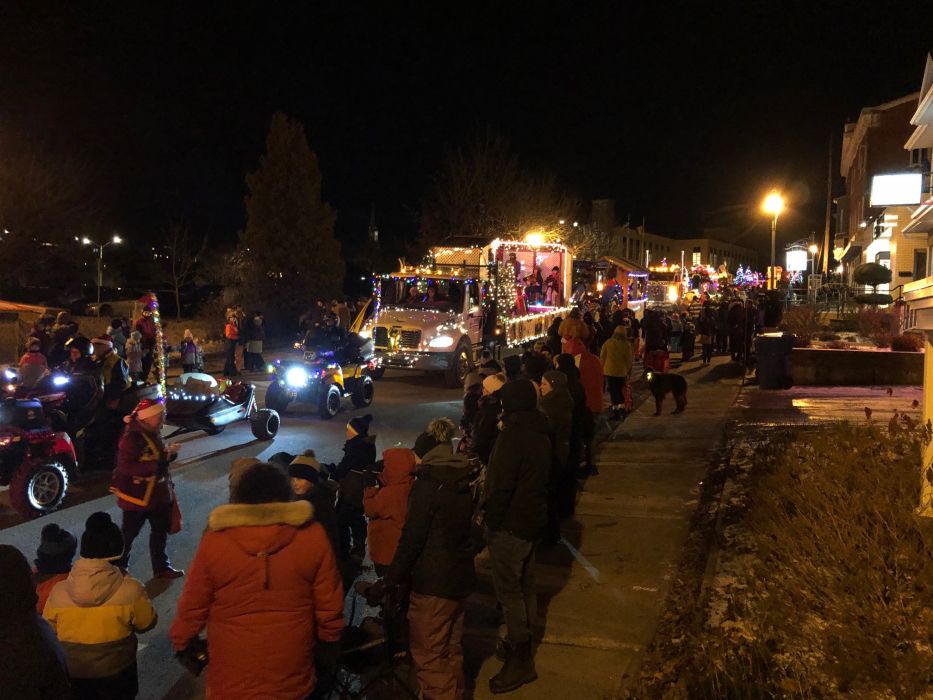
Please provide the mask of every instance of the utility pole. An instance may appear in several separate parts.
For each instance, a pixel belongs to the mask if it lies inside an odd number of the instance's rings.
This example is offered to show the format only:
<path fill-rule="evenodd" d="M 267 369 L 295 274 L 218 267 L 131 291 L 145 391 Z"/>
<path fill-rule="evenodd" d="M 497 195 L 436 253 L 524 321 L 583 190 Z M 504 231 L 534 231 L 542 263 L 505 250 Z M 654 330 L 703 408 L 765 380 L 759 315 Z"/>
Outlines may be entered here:
<path fill-rule="evenodd" d="M 832 211 L 833 163 L 833 136 L 831 132 L 829 139 L 828 150 L 827 186 L 824 228 L 824 238 L 822 254 L 822 268 L 824 277 L 828 277 L 829 271 L 829 260 L 832 250 L 830 238 L 831 229 Z"/>

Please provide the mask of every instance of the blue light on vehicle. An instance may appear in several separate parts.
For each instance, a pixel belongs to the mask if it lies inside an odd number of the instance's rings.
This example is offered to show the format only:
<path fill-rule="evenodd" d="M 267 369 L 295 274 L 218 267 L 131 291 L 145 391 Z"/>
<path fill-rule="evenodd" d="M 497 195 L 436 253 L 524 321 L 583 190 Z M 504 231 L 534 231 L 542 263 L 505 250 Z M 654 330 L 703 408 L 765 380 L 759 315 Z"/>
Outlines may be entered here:
<path fill-rule="evenodd" d="M 12 380 L 16 379 L 16 372 L 13 370 L 8 368 L 4 370 L 4 378 L 8 380 Z"/>
<path fill-rule="evenodd" d="M 290 387 L 297 388 L 303 387 L 308 384 L 309 376 L 306 370 L 300 367 L 293 367 L 286 372 L 286 382 Z"/>
<path fill-rule="evenodd" d="M 54 376 L 52 381 L 55 387 L 60 387 L 65 385 L 69 383 L 69 378 L 64 376 Z"/>

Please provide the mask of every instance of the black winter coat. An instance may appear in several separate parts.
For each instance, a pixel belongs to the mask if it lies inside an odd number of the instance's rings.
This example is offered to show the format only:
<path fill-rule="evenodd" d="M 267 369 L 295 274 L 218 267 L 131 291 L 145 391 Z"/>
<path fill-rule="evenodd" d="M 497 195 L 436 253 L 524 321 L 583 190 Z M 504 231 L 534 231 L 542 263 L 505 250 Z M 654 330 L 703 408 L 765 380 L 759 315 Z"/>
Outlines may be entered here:
<path fill-rule="evenodd" d="M 307 493 L 297 498 L 310 502 L 314 510 L 313 516 L 324 528 L 333 549 L 337 553 L 339 540 L 336 511 L 335 507 L 336 491 L 329 481 L 313 485 Z"/>
<path fill-rule="evenodd" d="M 426 454 L 416 475 L 409 497 L 406 520 L 387 578 L 392 583 L 401 582 L 410 577 L 411 589 L 418 593 L 447 599 L 462 600 L 473 591 L 475 579 L 473 542 L 471 536 L 473 501 L 470 483 L 472 476 L 468 459 L 462 455 L 452 453 L 448 444 L 437 446 Z"/>
<path fill-rule="evenodd" d="M 69 700 L 72 696 L 63 653 L 54 632 L 45 620 L 33 609 L 26 611 L 3 611 L 0 615 L 0 629 L 4 630 L 0 638 L 0 694 L 5 698 L 16 698 L 20 700 Z M 6 606 L 10 601 L 4 600 Z"/>
<path fill-rule="evenodd" d="M 547 418 L 540 410 L 521 410 L 503 416 L 503 427 L 491 456 L 486 473 L 486 526 L 491 531 L 504 531 L 527 541 L 536 541 L 541 538 L 547 519 L 547 491 L 548 477 L 552 462 L 551 443 Z"/>
<path fill-rule="evenodd" d="M 362 510 L 363 504 L 364 477 L 362 470 L 375 464 L 377 460 L 376 453 L 376 436 L 372 435 L 362 436 L 358 435 L 346 441 L 344 447 L 344 456 L 338 464 L 331 467 L 331 476 L 340 483 L 340 498 L 345 504 L 357 506 Z"/>
<path fill-rule="evenodd" d="M 499 432 L 498 423 L 501 410 L 501 403 L 497 394 L 490 394 L 480 398 L 472 429 L 473 452 L 484 465 L 488 463 Z"/>
<path fill-rule="evenodd" d="M 570 444 L 573 421 L 574 400 L 566 388 L 560 387 L 541 397 L 539 404 L 539 408 L 547 417 L 550 429 L 555 466 L 561 467 L 566 464 L 570 451 Z"/>

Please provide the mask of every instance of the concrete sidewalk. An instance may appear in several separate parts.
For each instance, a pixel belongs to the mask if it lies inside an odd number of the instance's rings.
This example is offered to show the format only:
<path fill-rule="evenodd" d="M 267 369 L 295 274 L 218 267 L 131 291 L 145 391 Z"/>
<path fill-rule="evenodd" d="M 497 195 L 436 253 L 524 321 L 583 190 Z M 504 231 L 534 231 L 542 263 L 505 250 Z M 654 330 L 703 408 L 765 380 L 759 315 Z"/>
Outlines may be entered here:
<path fill-rule="evenodd" d="M 540 621 L 545 633 L 535 657 L 539 680 L 513 693 L 509 697 L 577 700 L 615 697 L 637 668 L 641 654 L 651 640 L 697 504 L 698 485 L 716 454 L 741 384 L 741 369 L 723 357 L 717 357 L 708 368 L 695 361 L 674 369 L 690 381 L 687 412 L 672 417 L 673 398 L 666 399 L 663 416 L 653 417 L 654 403 L 650 396 L 599 448 L 596 461 L 600 473 L 585 483 L 573 521 L 563 523 L 563 541 L 556 547 L 539 549 L 537 576 Z M 502 666 L 493 656 L 496 628 L 495 600 L 488 568 L 479 567 L 480 592 L 470 599 L 467 622 L 467 672 L 476 677 L 475 698 L 489 698 L 488 681 Z"/>

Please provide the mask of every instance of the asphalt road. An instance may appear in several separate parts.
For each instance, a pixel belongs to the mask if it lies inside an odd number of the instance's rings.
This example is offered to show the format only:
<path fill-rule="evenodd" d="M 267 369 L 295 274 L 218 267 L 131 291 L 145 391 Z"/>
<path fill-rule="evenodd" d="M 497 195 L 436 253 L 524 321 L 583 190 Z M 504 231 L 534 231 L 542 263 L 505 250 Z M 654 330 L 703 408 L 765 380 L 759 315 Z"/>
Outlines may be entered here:
<path fill-rule="evenodd" d="M 169 540 L 169 553 L 175 567 L 188 568 L 210 510 L 228 501 L 228 471 L 233 458 L 253 456 L 263 459 L 279 451 L 297 452 L 312 447 L 322 463 L 340 460 L 346 422 L 351 416 L 371 413 L 374 417 L 370 432 L 376 434 L 378 452 L 400 443 L 409 446 L 432 417 L 443 416 L 460 419 L 462 391 L 446 389 L 438 376 L 390 371 L 376 385 L 375 401 L 368 409 L 354 409 L 347 399 L 342 412 L 331 421 L 321 420 L 311 406 L 297 405 L 288 409 L 278 436 L 272 442 L 256 442 L 247 423 L 230 425 L 224 433 L 212 437 L 202 434 L 183 437 L 178 461 L 172 471 L 184 519 L 184 530 Z M 130 574 L 146 583 L 161 618 L 155 630 L 139 637 L 140 698 L 191 697 L 198 687 L 173 659 L 167 633 L 184 579 L 169 583 L 151 580 L 145 530 L 135 544 Z M 31 560 L 38 544 L 41 527 L 54 521 L 80 537 L 86 517 L 96 510 L 107 510 L 118 521 L 119 513 L 113 498 L 107 491 L 108 479 L 98 475 L 74 484 L 62 510 L 42 518 L 24 523 L 10 508 L 6 493 L 0 493 L 0 542 L 18 547 Z M 256 381 L 262 399 L 268 381 Z"/>

